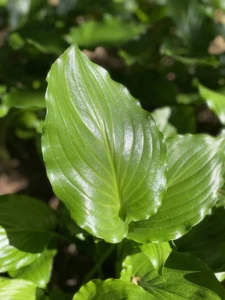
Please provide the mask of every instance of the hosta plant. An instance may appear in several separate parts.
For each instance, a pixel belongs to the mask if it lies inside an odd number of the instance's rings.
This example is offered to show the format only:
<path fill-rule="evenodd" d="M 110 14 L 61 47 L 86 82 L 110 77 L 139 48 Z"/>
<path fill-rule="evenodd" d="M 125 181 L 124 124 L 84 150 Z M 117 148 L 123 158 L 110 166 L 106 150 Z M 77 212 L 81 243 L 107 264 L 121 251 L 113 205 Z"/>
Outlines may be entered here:
<path fill-rule="evenodd" d="M 56 214 L 44 203 L 39 200 L 20 195 L 8 195 L 0 197 L 0 270 L 2 274 L 0 281 L 0 299 L 8 300 L 53 299 L 67 299 L 63 293 L 54 296 L 48 289 L 54 258 L 57 252 L 57 240 L 62 238 L 61 227 L 62 222 L 68 228 L 74 242 L 80 236 L 88 246 L 88 237 L 93 236 L 95 243 L 104 246 L 98 256 L 99 260 L 84 281 L 83 285 L 70 299 L 76 300 L 115 299 L 170 299 L 174 300 L 189 299 L 225 299 L 225 291 L 222 283 L 225 270 L 225 232 L 223 196 L 225 150 L 225 137 L 223 133 L 215 137 L 204 134 L 194 135 L 190 134 L 180 135 L 172 125 L 167 122 L 167 109 L 156 111 L 152 114 L 143 110 L 138 101 L 132 97 L 126 88 L 112 80 L 106 71 L 93 63 L 75 46 L 71 46 L 53 65 L 48 75 L 48 88 L 46 94 L 47 113 L 42 133 L 42 153 L 48 176 L 54 192 L 61 203 L 61 212 Z M 98 278 L 98 271 L 104 261 L 114 251 L 114 260 L 115 278 Z"/>

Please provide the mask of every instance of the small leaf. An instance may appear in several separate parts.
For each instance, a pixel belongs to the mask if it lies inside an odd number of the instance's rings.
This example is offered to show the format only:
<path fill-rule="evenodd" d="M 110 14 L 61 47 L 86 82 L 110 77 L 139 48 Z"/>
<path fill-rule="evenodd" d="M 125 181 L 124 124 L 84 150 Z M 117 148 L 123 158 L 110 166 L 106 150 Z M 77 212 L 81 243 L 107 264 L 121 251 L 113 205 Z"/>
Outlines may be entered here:
<path fill-rule="evenodd" d="M 154 118 L 159 129 L 163 134 L 165 139 L 171 137 L 177 133 L 177 131 L 175 127 L 169 123 L 169 119 L 172 113 L 172 111 L 171 107 L 162 107 L 164 108 L 160 108 L 153 111 L 152 114 L 153 118 Z"/>
<path fill-rule="evenodd" d="M 0 117 L 4 117 L 8 112 L 11 108 L 25 109 L 36 108 L 45 108 L 44 93 L 44 92 L 33 90 L 20 90 L 15 88 L 10 91 L 10 92 L 5 94 L 2 98 L 2 102 L 0 106 Z M 3 107 L 4 108 L 3 112 L 1 112 L 2 108 Z"/>
<path fill-rule="evenodd" d="M 50 208 L 40 201 L 26 196 L 6 195 L 0 197 L 0 272 L 4 272 L 18 269 L 31 263 L 37 259 L 44 250 L 48 243 L 52 234 L 52 231 L 56 224 L 56 218 Z"/>
<path fill-rule="evenodd" d="M 138 285 L 142 286 L 147 292 L 155 282 L 161 282 L 164 280 L 162 276 L 162 270 L 165 263 L 171 251 L 171 249 L 168 243 L 161 243 L 155 244 L 149 243 L 143 245 L 139 247 L 140 251 L 137 253 L 126 257 L 122 264 L 123 268 L 121 275 L 121 279 L 124 280 L 133 281 L 134 278 L 138 281 Z"/>
<path fill-rule="evenodd" d="M 109 15 L 106 15 L 102 21 L 97 21 L 91 20 L 85 22 L 78 27 L 71 28 L 69 33 L 66 37 L 67 42 L 71 44 L 75 43 L 80 46 L 89 47 L 99 45 L 116 45 L 125 43 L 143 33 L 146 27 L 143 24 L 129 23 L 124 22 L 124 21 Z"/>
<path fill-rule="evenodd" d="M 154 281 L 159 281 L 160 283 L 163 279 L 159 274 L 154 267 L 151 262 L 145 254 L 140 252 L 127 257 L 124 261 L 122 265 L 123 269 L 121 273 L 121 279 L 125 281 L 130 281 L 140 286 L 147 291 L 148 291 L 149 286 L 153 285 Z"/>
<path fill-rule="evenodd" d="M 222 94 L 209 89 L 203 86 L 202 84 L 198 83 L 197 84 L 200 95 L 206 102 L 210 110 L 212 110 L 217 116 L 222 124 L 225 125 L 225 95 Z"/>
<path fill-rule="evenodd" d="M 37 286 L 41 288 L 45 288 L 48 283 L 50 279 L 52 269 L 53 259 L 56 253 L 56 250 L 50 250 L 46 249 L 35 261 L 27 266 L 26 266 L 15 271 L 10 272 L 10 276 L 17 279 L 22 279 L 34 282 Z"/>
<path fill-rule="evenodd" d="M 166 261 L 171 251 L 171 247 L 170 247 L 169 243 L 165 242 L 166 243 L 149 243 L 143 244 L 140 248 L 142 251 L 148 258 L 151 262 L 153 266 L 161 276 L 162 272 L 162 271 L 164 264 Z"/>
<path fill-rule="evenodd" d="M 82 300 L 86 299 L 91 300 L 102 300 L 111 299 L 115 300 L 119 299 L 140 300 L 138 299 L 145 300 L 156 300 L 156 298 L 145 291 L 140 287 L 133 283 L 120 280 L 116 279 L 109 279 L 105 281 L 97 280 L 91 281 L 82 287 L 74 296 L 73 300 Z"/>
<path fill-rule="evenodd" d="M 191 231 L 175 242 L 177 246 L 179 251 L 189 252 L 203 261 L 215 272 L 220 272 L 225 271 L 225 216 L 225 212 L 224 208 L 220 207 L 214 210 L 212 214 L 208 216 L 201 222 L 197 226 L 193 227 Z"/>
<path fill-rule="evenodd" d="M 48 76 L 47 107 L 47 114 L 43 132 L 42 149 L 49 179 L 58 198 L 62 200 L 78 225 L 90 233 L 111 243 L 119 242 L 128 234 L 128 222 L 146 219 L 156 212 L 161 203 L 161 199 L 165 189 L 165 150 L 162 137 L 149 113 L 143 110 L 140 105 L 128 92 L 124 87 L 112 81 L 107 72 L 94 64 L 75 47 L 71 46 L 58 60 L 53 66 Z"/>
<path fill-rule="evenodd" d="M 208 212 L 210 208 L 214 206 L 218 198 L 218 192 L 223 184 L 224 162 L 224 144 L 225 142 L 223 137 L 213 138 L 206 135 L 185 135 L 176 137 L 168 140 L 168 189 L 161 206 L 155 215 L 145 221 L 133 222 L 130 225 L 128 238 L 132 239 L 138 242 L 150 242 L 167 241 L 177 239 L 187 232 L 196 224 L 201 221 Z"/>
<path fill-rule="evenodd" d="M 6 278 L 0 277 L 0 299 L 5 300 L 37 300 L 36 295 L 37 297 L 37 288 L 35 284 L 31 282 L 23 280 L 13 279 L 13 280 Z"/>

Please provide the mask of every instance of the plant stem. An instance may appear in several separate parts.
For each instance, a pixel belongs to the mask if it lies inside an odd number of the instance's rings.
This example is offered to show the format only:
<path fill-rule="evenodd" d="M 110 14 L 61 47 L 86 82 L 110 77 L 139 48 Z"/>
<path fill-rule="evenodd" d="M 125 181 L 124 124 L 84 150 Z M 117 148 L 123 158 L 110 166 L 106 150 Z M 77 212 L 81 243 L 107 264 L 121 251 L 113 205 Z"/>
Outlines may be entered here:
<path fill-rule="evenodd" d="M 84 279 L 83 282 L 83 284 L 87 283 L 93 276 L 101 267 L 104 262 L 110 254 L 111 254 L 115 247 L 114 243 L 113 245 L 110 245 L 106 252 L 103 254 L 101 258 L 87 274 Z"/>

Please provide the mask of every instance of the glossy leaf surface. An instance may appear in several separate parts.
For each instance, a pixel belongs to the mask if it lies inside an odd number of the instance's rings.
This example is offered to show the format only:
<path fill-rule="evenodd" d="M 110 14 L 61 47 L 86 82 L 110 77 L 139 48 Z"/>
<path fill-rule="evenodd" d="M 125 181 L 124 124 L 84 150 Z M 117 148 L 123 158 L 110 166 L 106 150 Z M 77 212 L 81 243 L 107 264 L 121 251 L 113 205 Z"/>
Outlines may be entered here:
<path fill-rule="evenodd" d="M 158 130 L 152 118 L 128 92 L 124 87 L 111 80 L 107 72 L 89 61 L 87 57 L 82 54 L 77 47 L 72 46 L 61 56 L 53 66 L 48 76 L 47 107 L 48 111 L 45 124 L 42 145 L 42 149 L 49 179 L 57 196 L 64 202 L 77 224 L 88 232 L 109 242 L 119 242 L 128 234 L 128 222 L 146 219 L 156 212 L 161 203 L 162 196 L 165 189 L 165 151 L 161 133 Z"/>
<path fill-rule="evenodd" d="M 35 284 L 31 282 L 23 280 L 19 280 L 15 279 L 11 280 L 7 278 L 0 278 L 0 299 L 9 300 L 36 300 L 41 299 L 36 297 L 37 295 L 37 288 Z"/>
<path fill-rule="evenodd" d="M 52 231 L 56 224 L 56 218 L 51 209 L 38 200 L 25 196 L 6 195 L 0 197 L 0 272 L 11 271 L 27 265 L 36 260 L 44 250 L 47 245 L 52 234 Z"/>
<path fill-rule="evenodd" d="M 151 262 L 153 266 L 160 275 L 162 272 L 163 267 L 171 251 L 172 251 L 170 246 L 169 243 L 165 242 L 163 243 L 151 243 L 143 244 L 140 248 L 144 255 L 148 257 L 148 258 Z"/>
<path fill-rule="evenodd" d="M 10 276 L 17 279 L 22 279 L 27 280 L 33 282 L 39 287 L 41 288 L 45 288 L 48 283 L 50 279 L 52 269 L 53 259 L 57 251 L 53 250 L 45 250 L 35 261 L 27 266 L 26 266 L 15 271 L 10 272 Z"/>
<path fill-rule="evenodd" d="M 86 299 L 91 300 L 103 300 L 110 299 L 117 300 L 121 299 L 138 300 L 142 299 L 143 300 L 156 300 L 156 298 L 145 291 L 140 287 L 135 284 L 121 280 L 111 279 L 105 280 L 107 281 L 95 280 L 91 281 L 82 287 L 74 296 L 73 300 L 82 300 Z"/>
<path fill-rule="evenodd" d="M 223 184 L 224 160 L 224 137 L 213 138 L 205 135 L 184 135 L 169 139 L 167 144 L 168 154 L 168 189 L 166 194 L 163 199 L 162 205 L 159 209 L 156 214 L 146 221 L 134 222 L 130 223 L 130 229 L 129 238 L 141 242 L 154 241 L 152 242 L 173 240 L 178 238 L 183 235 L 188 231 L 196 224 L 204 218 L 210 208 L 214 206 L 218 198 L 218 192 Z"/>

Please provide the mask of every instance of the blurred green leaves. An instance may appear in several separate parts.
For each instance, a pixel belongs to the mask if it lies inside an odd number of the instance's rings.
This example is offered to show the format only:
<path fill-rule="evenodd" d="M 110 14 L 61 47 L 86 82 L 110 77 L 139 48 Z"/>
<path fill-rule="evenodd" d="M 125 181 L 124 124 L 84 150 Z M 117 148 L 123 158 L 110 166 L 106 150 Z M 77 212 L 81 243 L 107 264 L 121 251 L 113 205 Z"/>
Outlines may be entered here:
<path fill-rule="evenodd" d="M 67 42 L 71 44 L 75 43 L 80 46 L 85 47 L 91 47 L 101 45 L 115 46 L 114 45 L 118 46 L 129 41 L 129 40 L 134 39 L 144 32 L 145 26 L 141 24 L 136 23 L 129 23 L 109 15 L 105 15 L 103 21 L 89 21 L 82 23 L 79 27 L 71 28 L 69 33 L 66 37 Z"/>

